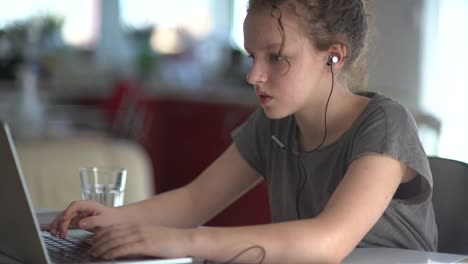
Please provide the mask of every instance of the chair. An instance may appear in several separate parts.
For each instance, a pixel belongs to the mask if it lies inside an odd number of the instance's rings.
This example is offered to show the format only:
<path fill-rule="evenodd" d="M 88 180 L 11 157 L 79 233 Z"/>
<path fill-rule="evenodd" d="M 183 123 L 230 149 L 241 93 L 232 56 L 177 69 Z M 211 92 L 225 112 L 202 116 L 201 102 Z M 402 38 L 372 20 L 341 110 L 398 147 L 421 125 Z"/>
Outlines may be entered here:
<path fill-rule="evenodd" d="M 109 118 L 111 125 L 111 134 L 115 137 L 129 139 L 138 142 L 145 140 L 144 136 L 148 135 L 149 129 L 152 121 L 149 115 L 149 110 L 145 102 L 145 92 L 141 84 L 132 80 L 123 79 L 121 80 L 117 80 L 113 88 L 112 94 L 108 100 L 104 104 L 104 108 Z"/>
<path fill-rule="evenodd" d="M 439 233 L 439 252 L 459 254 L 468 254 L 468 164 L 459 161 L 436 157 L 429 157 L 429 161 L 433 177 L 433 198 L 432 198 L 435 214 L 436 221 Z"/>

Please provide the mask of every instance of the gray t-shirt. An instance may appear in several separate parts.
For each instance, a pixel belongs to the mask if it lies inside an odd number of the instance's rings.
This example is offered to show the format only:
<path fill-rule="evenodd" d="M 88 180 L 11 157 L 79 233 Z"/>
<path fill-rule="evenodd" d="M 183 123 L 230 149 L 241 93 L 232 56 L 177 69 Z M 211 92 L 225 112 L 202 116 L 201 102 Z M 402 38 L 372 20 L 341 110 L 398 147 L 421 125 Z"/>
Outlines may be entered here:
<path fill-rule="evenodd" d="M 267 182 L 273 223 L 297 219 L 299 213 L 302 218 L 316 217 L 322 211 L 353 160 L 365 155 L 378 153 L 392 156 L 417 172 L 418 176 L 408 183 L 401 184 L 383 215 L 358 245 L 360 247 L 389 247 L 433 251 L 437 251 L 437 231 L 431 199 L 432 195 L 432 177 L 427 157 L 420 142 L 415 122 L 409 111 L 395 101 L 378 94 L 367 94 L 371 99 L 367 106 L 350 128 L 336 141 L 314 152 L 298 151 L 298 130 L 294 115 L 277 120 L 269 119 L 260 108 L 241 126 L 232 133 L 233 140 L 245 160 L 264 177 Z M 273 135 L 279 142 L 272 140 Z"/>

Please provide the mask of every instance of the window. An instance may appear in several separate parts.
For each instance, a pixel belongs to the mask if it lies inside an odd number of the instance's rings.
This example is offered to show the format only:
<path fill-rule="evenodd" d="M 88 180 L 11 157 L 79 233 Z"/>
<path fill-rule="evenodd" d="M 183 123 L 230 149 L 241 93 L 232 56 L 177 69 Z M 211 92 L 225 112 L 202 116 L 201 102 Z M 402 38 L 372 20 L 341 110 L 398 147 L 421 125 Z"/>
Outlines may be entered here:
<path fill-rule="evenodd" d="M 468 45 L 468 32 L 464 27 L 468 22 L 468 0 L 426 0 L 425 46 L 423 53 L 422 104 L 423 108 L 439 118 L 442 122 L 442 127 L 437 155 L 468 162 L 468 124 L 466 116 L 468 112 L 468 78 L 466 77 L 468 56 L 465 49 Z"/>
<path fill-rule="evenodd" d="M 159 27 L 170 28 L 174 28 L 179 27 L 183 28 L 195 36 L 204 36 L 212 30 L 213 24 L 213 20 L 210 0 L 179 0 L 175 1 L 159 0 L 121 0 L 120 4 L 121 8 L 121 20 L 124 27 L 137 28 L 143 28 L 149 25 L 155 25 Z"/>
<path fill-rule="evenodd" d="M 243 40 L 244 42 L 243 31 L 243 22 L 245 18 L 246 14 L 247 4 L 248 0 L 235 0 L 234 2 L 233 11 L 233 15 L 231 35 L 231 41 L 233 44 L 233 46 L 241 50 L 244 50 L 244 45 Z"/>
<path fill-rule="evenodd" d="M 0 8 L 0 28 L 3 28 L 14 22 L 24 21 L 33 17 L 45 15 L 53 15 L 65 18 L 61 33 L 63 39 L 66 44 L 77 46 L 89 46 L 94 44 L 96 40 L 97 31 L 97 17 L 96 15 L 98 0 L 82 0 L 71 3 L 66 1 L 56 0 L 30 0 L 24 1 L 20 4 L 11 4 L 6 8 Z"/>

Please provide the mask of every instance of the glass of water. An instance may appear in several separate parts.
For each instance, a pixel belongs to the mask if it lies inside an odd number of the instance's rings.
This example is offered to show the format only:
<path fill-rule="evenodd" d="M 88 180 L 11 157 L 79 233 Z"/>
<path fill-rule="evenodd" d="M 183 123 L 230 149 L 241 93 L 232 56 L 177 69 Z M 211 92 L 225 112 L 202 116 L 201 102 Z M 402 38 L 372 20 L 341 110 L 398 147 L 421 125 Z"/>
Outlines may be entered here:
<path fill-rule="evenodd" d="M 123 168 L 118 169 L 91 167 L 81 168 L 80 173 L 82 196 L 83 200 L 93 200 L 109 207 L 113 207 L 122 206 L 124 201 L 124 194 L 127 174 L 127 170 Z"/>

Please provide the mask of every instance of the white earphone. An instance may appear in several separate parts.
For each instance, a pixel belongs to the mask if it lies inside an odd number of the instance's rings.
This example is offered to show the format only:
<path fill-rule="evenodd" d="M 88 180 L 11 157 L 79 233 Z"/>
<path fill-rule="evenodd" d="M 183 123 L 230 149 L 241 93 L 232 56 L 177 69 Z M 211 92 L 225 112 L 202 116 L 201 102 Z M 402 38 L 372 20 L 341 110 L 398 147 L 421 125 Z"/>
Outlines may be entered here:
<path fill-rule="evenodd" d="M 339 58 L 337 56 L 333 55 L 334 56 L 329 56 L 327 64 L 328 65 L 336 64 L 339 60 Z"/>

